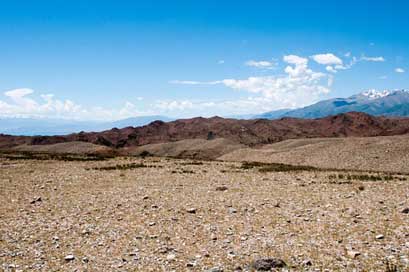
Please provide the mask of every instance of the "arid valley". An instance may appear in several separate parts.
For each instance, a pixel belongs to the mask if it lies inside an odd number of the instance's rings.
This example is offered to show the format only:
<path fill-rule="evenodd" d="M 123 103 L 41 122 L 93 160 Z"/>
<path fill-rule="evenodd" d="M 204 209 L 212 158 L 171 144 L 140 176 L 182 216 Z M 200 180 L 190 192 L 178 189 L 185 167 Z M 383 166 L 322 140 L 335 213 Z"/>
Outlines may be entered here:
<path fill-rule="evenodd" d="M 389 136 L 384 137 L 301 140 L 291 140 L 258 149 L 232 151 L 217 160 L 197 160 L 147 156 L 126 156 L 103 158 L 84 155 L 62 155 L 53 157 L 46 153 L 3 153 L 0 163 L 0 262 L 2 271 L 268 271 L 406 271 L 409 267 L 409 195 L 408 136 Z M 376 162 L 386 153 L 384 163 Z M 315 154 L 307 151 L 311 144 Z M 306 161 L 300 162 L 300 156 Z M 330 160 L 334 156 L 339 160 Z"/>

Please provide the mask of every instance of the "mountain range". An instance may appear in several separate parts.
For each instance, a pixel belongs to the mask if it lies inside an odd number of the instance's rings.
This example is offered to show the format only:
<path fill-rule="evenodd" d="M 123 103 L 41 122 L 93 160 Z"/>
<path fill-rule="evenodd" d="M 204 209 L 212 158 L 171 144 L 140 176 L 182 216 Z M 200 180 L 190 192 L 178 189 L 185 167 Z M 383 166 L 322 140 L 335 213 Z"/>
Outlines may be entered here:
<path fill-rule="evenodd" d="M 305 118 L 320 118 L 332 115 L 354 111 L 357 112 L 361 112 L 376 116 L 386 116 L 409 117 L 409 90 L 391 90 L 380 91 L 370 90 L 345 98 L 335 98 L 321 101 L 312 105 L 306 107 L 295 109 L 287 109 L 269 112 L 254 117 L 258 118 L 275 119 L 284 117 Z"/>
<path fill-rule="evenodd" d="M 231 116 L 230 119 L 279 119 L 285 117 L 289 117 L 307 119 L 321 118 L 342 113 L 353 112 L 360 112 L 376 116 L 384 116 L 409 117 L 409 90 L 390 90 L 380 91 L 370 90 L 345 98 L 335 98 L 321 101 L 312 105 L 306 107 L 294 109 L 282 109 L 261 114 L 254 115 Z M 88 132 L 100 132 L 114 128 L 137 127 L 146 125 L 157 120 L 165 122 L 176 120 L 165 116 L 141 116 L 111 122 L 81 121 L 59 119 L 11 118 L 0 118 L 0 133 L 12 135 L 23 135 L 27 136 L 42 135 L 46 136 L 53 135 L 64 135 L 83 131 Z"/>
<path fill-rule="evenodd" d="M 60 136 L 20 136 L 0 135 L 0 147 L 5 148 L 21 145 L 46 145 L 73 142 L 84 142 L 118 149 L 134 147 L 150 144 L 173 142 L 189 139 L 200 139 L 204 140 L 223 139 L 248 146 L 258 146 L 282 141 L 288 139 L 325 137 L 347 137 L 351 136 L 358 137 L 381 136 L 401 135 L 409 132 L 409 118 L 399 118 L 377 117 L 357 112 L 350 112 L 345 114 L 341 114 L 318 119 L 283 118 L 275 120 L 260 119 L 242 120 L 220 118 L 222 117 L 181 119 L 169 122 L 155 121 L 145 126 L 136 127 L 116 128 L 100 132 L 84 132 Z"/>

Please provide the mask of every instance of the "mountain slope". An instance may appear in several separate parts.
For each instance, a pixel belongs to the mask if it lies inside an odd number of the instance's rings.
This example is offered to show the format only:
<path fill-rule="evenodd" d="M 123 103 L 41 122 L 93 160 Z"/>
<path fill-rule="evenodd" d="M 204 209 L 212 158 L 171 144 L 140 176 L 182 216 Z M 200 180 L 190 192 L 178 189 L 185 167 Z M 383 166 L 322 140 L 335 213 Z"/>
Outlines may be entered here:
<path fill-rule="evenodd" d="M 227 153 L 217 159 L 225 161 L 251 161 L 269 163 L 283 163 L 295 165 L 304 165 L 313 166 L 321 168 L 342 169 L 352 169 L 382 171 L 400 172 L 409 173 L 409 135 L 402 135 L 398 136 L 369 137 L 331 138 L 299 139 L 287 140 L 282 142 L 264 146 L 256 149 L 252 148 L 248 148 L 238 149 L 230 153 Z"/>
<path fill-rule="evenodd" d="M 321 101 L 315 104 L 303 108 L 292 110 L 282 110 L 265 113 L 257 117 L 261 118 L 274 119 L 285 117 L 306 118 L 321 118 L 327 116 L 354 111 L 361 112 L 376 116 L 409 116 L 409 91 L 403 90 L 387 91 L 379 92 L 371 90 L 346 98 L 338 98 Z"/>

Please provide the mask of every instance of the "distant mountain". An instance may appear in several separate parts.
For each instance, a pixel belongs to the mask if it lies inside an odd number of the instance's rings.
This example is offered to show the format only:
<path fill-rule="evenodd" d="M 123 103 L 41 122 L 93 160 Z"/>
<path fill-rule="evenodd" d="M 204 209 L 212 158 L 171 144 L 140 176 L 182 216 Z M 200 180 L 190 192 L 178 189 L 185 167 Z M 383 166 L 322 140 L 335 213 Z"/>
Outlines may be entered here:
<path fill-rule="evenodd" d="M 409 118 L 397 118 L 377 117 L 357 112 L 352 112 L 318 119 L 308 119 L 284 118 L 276 120 L 258 119 L 248 120 L 226 119 L 220 117 L 204 118 L 200 117 L 188 119 L 181 119 L 170 122 L 155 121 L 146 126 L 136 127 L 128 127 L 120 129 L 115 128 L 101 132 L 84 132 L 62 136 L 36 136 L 32 137 L 0 135 L 0 147 L 7 148 L 24 144 L 33 145 L 44 145 L 80 141 L 115 148 L 130 148 L 150 144 L 164 143 L 190 139 L 200 139 L 212 141 L 214 139 L 224 138 L 232 142 L 249 146 L 258 146 L 290 139 L 324 137 L 344 137 L 353 136 L 358 137 L 399 135 L 409 133 Z"/>
<path fill-rule="evenodd" d="M 269 112 L 256 116 L 257 118 L 276 119 L 284 117 L 307 118 L 320 118 L 332 115 L 354 111 L 357 112 L 361 112 L 376 116 L 392 116 L 409 117 L 409 90 L 390 90 L 381 91 L 369 90 L 356 95 L 351 96 L 347 98 L 337 98 L 321 101 L 315 104 L 302 108 L 290 110 L 282 110 Z"/>
<path fill-rule="evenodd" d="M 163 116 L 143 116 L 139 117 L 134 117 L 116 121 L 109 122 L 87 121 L 81 121 L 60 119 L 44 118 L 39 119 L 33 118 L 0 118 L 0 133 L 14 135 L 23 135 L 27 136 L 40 135 L 64 135 L 83 131 L 90 132 L 98 132 L 114 128 L 122 128 L 132 126 L 134 127 L 146 125 L 156 120 L 165 121 L 170 121 L 174 119 Z"/>
<path fill-rule="evenodd" d="M 105 127 L 101 130 L 105 130 L 110 129 L 115 127 L 117 128 L 121 128 L 130 127 L 128 126 L 136 127 L 146 125 L 154 121 L 155 121 L 159 120 L 164 122 L 173 121 L 174 119 L 163 116 L 158 115 L 156 116 L 147 116 L 133 117 L 116 121 L 112 122 L 105 123 L 101 126 Z"/>

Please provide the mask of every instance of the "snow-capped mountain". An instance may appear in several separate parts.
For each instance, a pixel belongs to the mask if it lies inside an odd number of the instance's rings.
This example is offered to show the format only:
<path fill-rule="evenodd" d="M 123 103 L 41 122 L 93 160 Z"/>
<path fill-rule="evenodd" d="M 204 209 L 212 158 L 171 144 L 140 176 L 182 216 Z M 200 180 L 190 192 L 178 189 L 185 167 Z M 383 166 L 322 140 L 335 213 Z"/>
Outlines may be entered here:
<path fill-rule="evenodd" d="M 264 118 L 273 119 L 285 117 L 308 118 L 319 118 L 331 115 L 353 111 L 362 112 L 377 116 L 409 116 L 409 90 L 386 90 L 382 91 L 372 90 L 368 90 L 346 98 L 336 98 L 322 101 L 306 107 L 297 109 L 283 111 L 283 110 L 270 112 L 257 116 L 259 118 Z"/>
<path fill-rule="evenodd" d="M 385 97 L 391 94 L 393 91 L 386 90 L 382 91 L 378 91 L 374 89 L 370 89 L 372 90 L 365 91 L 361 93 L 364 96 L 368 97 L 370 99 L 376 99 L 380 98 Z"/>

